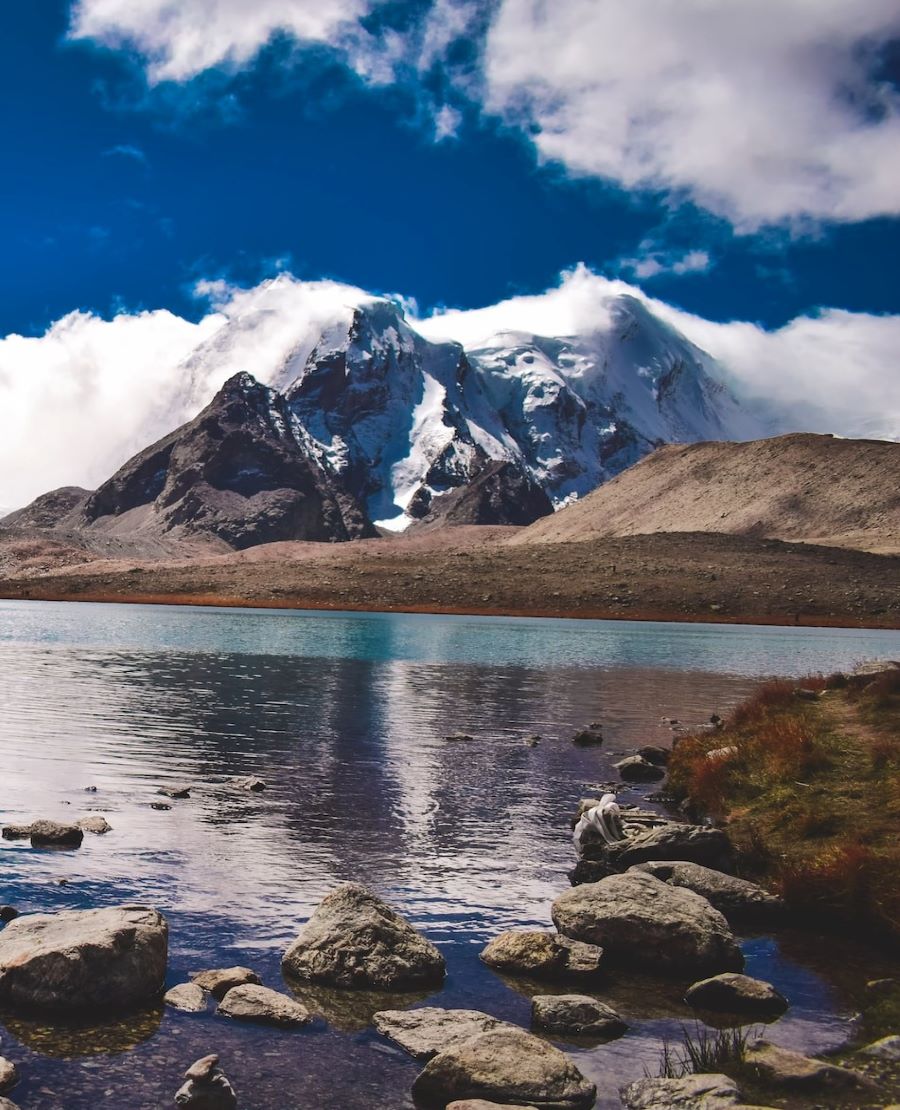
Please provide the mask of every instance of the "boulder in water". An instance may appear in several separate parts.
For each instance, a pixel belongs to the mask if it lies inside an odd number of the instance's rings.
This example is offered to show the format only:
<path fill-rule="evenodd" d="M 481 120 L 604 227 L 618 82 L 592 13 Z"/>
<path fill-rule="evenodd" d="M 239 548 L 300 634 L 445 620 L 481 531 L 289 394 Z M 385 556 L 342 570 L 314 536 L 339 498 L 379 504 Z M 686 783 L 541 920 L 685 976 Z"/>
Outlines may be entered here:
<path fill-rule="evenodd" d="M 297 978 L 341 987 L 395 990 L 441 984 L 445 974 L 444 960 L 439 950 L 387 904 L 359 884 L 348 883 L 339 887 L 322 901 L 283 958 L 283 969 Z"/>
<path fill-rule="evenodd" d="M 596 1089 L 565 1054 L 541 1039 L 514 1027 L 505 1026 L 475 1036 L 436 1055 L 418 1076 L 413 1087 L 414 1097 L 426 1105 L 445 1106 L 454 1100 L 483 1099 L 494 1102 L 530 1105 L 545 1110 L 587 1110 L 595 1103 Z"/>
<path fill-rule="evenodd" d="M 100 1016 L 156 1001 L 161 995 L 166 973 L 168 928 L 165 919 L 152 907 L 129 905 L 114 908 L 21 915 L 0 931 L 0 1002 L 16 1009 L 67 1013 L 89 1010 Z"/>
<path fill-rule="evenodd" d="M 378 1031 L 418 1060 L 426 1062 L 442 1051 L 455 1047 L 474 1036 L 505 1025 L 501 1020 L 479 1011 L 459 1009 L 453 1010 L 434 1007 L 424 1007 L 420 1009 L 380 1011 L 373 1016 L 373 1024 Z"/>
<path fill-rule="evenodd" d="M 255 984 L 247 984 L 231 988 L 218 1005 L 216 1013 L 234 1019 L 284 1027 L 297 1027 L 308 1024 L 312 1019 L 310 1012 L 296 1000 L 274 990 Z"/>
<path fill-rule="evenodd" d="M 602 946 L 608 960 L 664 973 L 683 974 L 740 970 L 743 965 L 743 957 L 724 917 L 702 897 L 690 891 L 670 886 L 649 875 L 631 872 L 624 875 L 611 875 L 595 883 L 575 887 L 558 897 L 552 907 L 553 921 L 561 933 L 574 939 Z"/>

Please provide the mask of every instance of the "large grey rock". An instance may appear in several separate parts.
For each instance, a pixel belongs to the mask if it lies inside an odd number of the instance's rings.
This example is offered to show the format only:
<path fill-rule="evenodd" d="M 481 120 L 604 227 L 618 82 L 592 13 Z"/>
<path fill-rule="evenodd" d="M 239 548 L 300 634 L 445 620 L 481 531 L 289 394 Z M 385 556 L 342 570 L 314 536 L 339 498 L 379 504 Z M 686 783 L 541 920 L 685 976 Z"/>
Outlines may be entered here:
<path fill-rule="evenodd" d="M 553 920 L 560 932 L 575 939 L 603 946 L 607 959 L 665 973 L 683 974 L 740 970 L 743 965 L 743 957 L 724 917 L 702 897 L 690 891 L 670 886 L 649 875 L 632 872 L 624 875 L 611 875 L 596 883 L 574 887 L 556 899 L 552 908 Z"/>
<path fill-rule="evenodd" d="M 732 854 L 730 842 L 724 831 L 713 827 L 669 822 L 638 832 L 629 834 L 624 840 L 613 844 L 591 843 L 585 845 L 582 859 L 570 875 L 573 885 L 582 882 L 594 882 L 608 874 L 625 872 L 634 865 L 650 861 L 686 861 L 700 864 L 714 870 L 728 872 L 732 871 Z"/>
<path fill-rule="evenodd" d="M 789 1091 L 816 1093 L 832 1090 L 843 1090 L 872 1087 L 871 1081 L 866 1077 L 849 1069 L 825 1062 L 759 1039 L 747 1048 L 744 1059 L 746 1067 L 766 1084 Z"/>
<path fill-rule="evenodd" d="M 164 1001 L 167 1005 L 184 1012 L 195 1013 L 204 1012 L 207 1008 L 207 994 L 201 987 L 194 983 L 181 983 L 168 990 L 164 997 Z"/>
<path fill-rule="evenodd" d="M 401 989 L 442 983 L 445 972 L 444 960 L 437 948 L 383 901 L 360 885 L 349 883 L 343 885 L 323 899 L 298 937 L 283 956 L 283 966 L 288 973 L 300 979 L 352 988 Z"/>
<path fill-rule="evenodd" d="M 744 1105 L 737 1085 L 726 1075 L 713 1073 L 689 1075 L 679 1078 L 648 1078 L 636 1081 L 620 1092 L 625 1110 L 743 1110 Z"/>
<path fill-rule="evenodd" d="M 532 1028 L 565 1036 L 615 1037 L 625 1032 L 627 1025 L 614 1009 L 589 996 L 569 994 L 565 995 L 539 995 L 532 998 Z"/>
<path fill-rule="evenodd" d="M 83 840 L 83 830 L 76 825 L 65 824 L 49 820 L 40 820 L 33 823 L 30 828 L 30 839 L 33 847 L 63 848 L 76 848 L 80 846 Z"/>
<path fill-rule="evenodd" d="M 259 985 L 261 981 L 258 975 L 251 969 L 241 966 L 235 966 L 227 968 L 212 969 L 191 973 L 191 979 L 194 984 L 213 995 L 217 1000 L 221 1000 L 232 988 L 248 984 Z"/>
<path fill-rule="evenodd" d="M 168 928 L 165 919 L 156 910 L 145 906 L 127 905 L 122 907 L 21 916 L 8 924 L 0 934 L 0 1001 L 14 1008 L 68 1012 L 92 1009 L 97 1016 L 154 1001 L 161 995 L 166 973 Z"/>
<path fill-rule="evenodd" d="M 500 934 L 491 941 L 480 954 L 480 958 L 493 969 L 512 975 L 520 975 L 537 978 L 588 978 L 596 976 L 600 968 L 603 949 L 581 942 L 575 941 L 546 930 L 511 930 Z"/>
<path fill-rule="evenodd" d="M 767 982 L 741 974 L 725 973 L 694 983 L 686 992 L 685 1000 L 696 1008 L 737 1014 L 742 1013 L 762 1016 L 773 1016 L 783 1013 L 788 1007 L 788 1002 L 776 988 Z"/>
<path fill-rule="evenodd" d="M 418 1060 L 427 1061 L 440 1052 L 454 1047 L 476 1035 L 508 1024 L 487 1014 L 473 1010 L 451 1010 L 434 1007 L 425 1007 L 421 1009 L 380 1011 L 372 1017 L 375 1028 Z"/>
<path fill-rule="evenodd" d="M 309 1023 L 312 1019 L 310 1012 L 297 1001 L 283 994 L 260 985 L 246 984 L 231 988 L 218 1005 L 216 1013 L 234 1019 L 285 1027 L 298 1027 Z"/>
<path fill-rule="evenodd" d="M 192 1110 L 236 1110 L 238 1104 L 236 1095 L 228 1079 L 218 1065 L 219 1057 L 215 1054 L 211 1054 L 193 1063 L 185 1073 L 185 1082 L 176 1093 L 174 1100 L 176 1105 L 188 1107 Z"/>
<path fill-rule="evenodd" d="M 657 781 L 665 777 L 665 768 L 649 761 L 640 755 L 633 755 L 617 762 L 614 765 L 623 780 L 633 782 Z"/>
<path fill-rule="evenodd" d="M 15 1086 L 19 1079 L 19 1075 L 18 1070 L 15 1064 L 4 1057 L 0 1057 L 0 1094 L 10 1090 Z"/>
<path fill-rule="evenodd" d="M 596 1090 L 568 1057 L 544 1041 L 516 1028 L 502 1027 L 476 1036 L 435 1056 L 418 1076 L 413 1087 L 414 1097 L 426 1105 L 444 1106 L 455 1099 L 482 1099 L 503 1103 L 527 1104 L 545 1110 L 588 1110 L 594 1103 Z"/>
<path fill-rule="evenodd" d="M 703 896 L 731 922 L 744 922 L 769 923 L 783 916 L 785 909 L 783 900 L 755 884 L 687 860 L 673 861 L 654 860 L 634 865 L 630 870 L 643 871 L 673 886 L 689 889 Z"/>

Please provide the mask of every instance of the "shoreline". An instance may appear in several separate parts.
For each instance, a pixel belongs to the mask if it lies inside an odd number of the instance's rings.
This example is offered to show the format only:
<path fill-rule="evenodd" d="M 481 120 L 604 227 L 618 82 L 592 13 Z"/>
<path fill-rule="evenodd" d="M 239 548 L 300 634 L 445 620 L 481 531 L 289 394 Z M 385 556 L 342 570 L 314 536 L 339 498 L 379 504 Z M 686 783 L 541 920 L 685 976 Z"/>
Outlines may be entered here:
<path fill-rule="evenodd" d="M 600 608 L 561 609 L 532 607 L 495 607 L 405 603 L 363 604 L 351 601 L 332 602 L 314 598 L 259 598 L 209 593 L 117 593 L 113 591 L 80 591 L 76 593 L 63 591 L 37 590 L 29 588 L 15 592 L 0 589 L 0 600 L 78 603 L 261 609 L 290 611 L 392 613 L 443 616 L 471 616 L 505 618 L 584 620 L 659 623 L 710 624 L 740 626 L 855 629 L 878 631 L 900 631 L 900 621 L 877 622 L 858 619 L 799 614 L 793 618 L 778 613 L 758 614 L 687 613 L 668 610 L 641 609 L 626 613 Z"/>

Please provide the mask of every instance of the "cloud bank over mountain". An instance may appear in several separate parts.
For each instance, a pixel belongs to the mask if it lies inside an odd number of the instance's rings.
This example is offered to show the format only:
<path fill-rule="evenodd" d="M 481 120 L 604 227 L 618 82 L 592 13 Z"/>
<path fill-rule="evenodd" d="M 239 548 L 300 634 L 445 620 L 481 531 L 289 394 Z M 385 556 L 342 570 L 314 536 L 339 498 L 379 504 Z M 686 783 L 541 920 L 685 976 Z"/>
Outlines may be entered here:
<path fill-rule="evenodd" d="M 851 222 L 900 212 L 900 93 L 889 71 L 891 46 L 900 36 L 900 10 L 894 0 L 870 0 L 858 6 L 839 0 L 737 0 L 716 5 L 703 0 L 554 0 L 435 0 L 412 8 L 399 23 L 395 7 L 366 0 L 210 0 L 79 0 L 72 12 L 71 37 L 136 55 L 151 82 L 185 82 L 210 69 L 247 67 L 274 36 L 284 35 L 300 46 L 331 47 L 365 82 L 406 84 L 421 98 L 426 76 L 446 94 L 432 105 L 436 138 L 453 135 L 465 103 L 529 136 L 540 158 L 560 163 L 574 175 L 597 176 L 629 190 L 649 191 L 692 202 L 748 233 L 766 225 L 802 226 L 809 221 Z M 297 48 L 286 64 L 303 66 L 303 51 Z"/>
<path fill-rule="evenodd" d="M 48 489 L 66 484 L 97 485 L 134 452 L 196 414 L 227 378 L 242 370 L 278 388 L 301 367 L 324 330 L 346 322 L 355 307 L 373 299 L 365 290 L 334 282 L 304 282 L 286 274 L 250 289 L 237 289 L 221 282 L 200 283 L 197 292 L 209 302 L 209 310 L 197 324 L 165 311 L 120 314 L 110 320 L 82 311 L 64 316 L 39 337 L 8 336 L 0 340 L 0 505 L 13 509 Z M 777 428 L 900 439 L 900 378 L 885 373 L 900 345 L 900 316 L 882 317 L 833 309 L 799 318 L 772 333 L 750 322 L 715 323 L 647 297 L 639 288 L 577 267 L 544 293 L 513 298 L 487 308 L 439 313 L 409 323 L 428 339 L 451 338 L 472 349 L 494 334 L 511 331 L 548 336 L 588 336 L 608 327 L 611 300 L 628 293 L 719 361 L 731 389 L 745 402 L 777 415 Z"/>

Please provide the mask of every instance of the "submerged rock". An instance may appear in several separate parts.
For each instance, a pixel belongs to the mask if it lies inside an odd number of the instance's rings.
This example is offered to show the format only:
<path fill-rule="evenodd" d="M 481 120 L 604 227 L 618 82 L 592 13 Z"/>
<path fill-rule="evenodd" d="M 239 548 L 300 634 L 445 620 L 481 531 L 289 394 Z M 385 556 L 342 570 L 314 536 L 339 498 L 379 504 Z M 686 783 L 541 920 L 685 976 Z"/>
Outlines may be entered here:
<path fill-rule="evenodd" d="M 190 797 L 190 787 L 183 785 L 173 785 L 171 786 L 162 786 L 158 788 L 157 793 L 174 799 L 186 799 Z"/>
<path fill-rule="evenodd" d="M 77 827 L 83 831 L 99 835 L 112 831 L 112 827 L 108 822 L 105 817 L 98 815 L 90 815 L 79 819 L 76 823 Z"/>
<path fill-rule="evenodd" d="M 747 1068 L 766 1084 L 787 1090 L 815 1093 L 830 1090 L 842 1090 L 873 1086 L 871 1081 L 860 1073 L 783 1048 L 759 1039 L 746 1050 L 744 1061 Z"/>
<path fill-rule="evenodd" d="M 389 990 L 441 984 L 445 974 L 444 960 L 438 949 L 389 906 L 361 885 L 349 883 L 337 888 L 320 903 L 304 928 L 283 956 L 283 968 L 296 978 L 343 987 Z"/>
<path fill-rule="evenodd" d="M 234 987 L 250 984 L 259 985 L 261 981 L 258 975 L 251 969 L 240 966 L 234 966 L 228 968 L 207 970 L 191 973 L 191 979 L 194 984 L 213 995 L 217 1000 L 221 1000 Z"/>
<path fill-rule="evenodd" d="M 612 1008 L 589 996 L 570 994 L 555 996 L 535 996 L 532 1000 L 532 1028 L 566 1036 L 615 1037 L 625 1032 L 628 1026 Z"/>
<path fill-rule="evenodd" d="M 155 1001 L 162 992 L 166 972 L 168 928 L 164 917 L 151 907 L 128 905 L 115 908 L 23 915 L 8 924 L 0 934 L 0 1001 L 16 1009 L 48 1010 L 63 1013 L 91 1010 L 98 1016 Z"/>
<path fill-rule="evenodd" d="M 230 1018 L 284 1027 L 296 1027 L 307 1024 L 313 1020 L 310 1012 L 297 1001 L 283 994 L 260 985 L 247 984 L 231 988 L 227 993 L 217 1007 L 216 1013 Z"/>
<path fill-rule="evenodd" d="M 181 983 L 168 990 L 164 997 L 164 1002 L 168 1005 L 181 1011 L 194 1013 L 203 1012 L 207 1009 L 207 994 L 201 987 L 194 983 Z"/>
<path fill-rule="evenodd" d="M 193 1110 L 236 1110 L 238 1104 L 235 1092 L 223 1071 L 218 1067 L 219 1057 L 215 1054 L 211 1054 L 193 1063 L 185 1073 L 185 1082 L 176 1094 L 174 1100 L 176 1105 L 189 1107 Z"/>
<path fill-rule="evenodd" d="M 789 1004 L 782 994 L 771 984 L 742 974 L 725 973 L 695 982 L 686 992 L 685 1000 L 696 1008 L 737 1014 L 741 1013 L 776 1016 L 786 1011 Z"/>
<path fill-rule="evenodd" d="M 373 1016 L 373 1024 L 378 1031 L 418 1060 L 427 1061 L 439 1053 L 455 1047 L 474 1036 L 508 1024 L 480 1011 L 460 1009 L 454 1010 L 431 1007 L 424 1007 L 419 1009 L 380 1011 Z"/>
<path fill-rule="evenodd" d="M 634 865 L 630 870 L 648 873 L 672 886 L 686 888 L 703 896 L 731 922 L 743 922 L 770 923 L 785 915 L 785 906 L 783 900 L 756 884 L 689 861 L 671 861 L 655 860 Z"/>
<path fill-rule="evenodd" d="M 241 789 L 253 792 L 262 792 L 268 787 L 265 781 L 255 776 L 243 776 L 234 778 L 230 781 L 232 785 Z"/>
<path fill-rule="evenodd" d="M 455 1099 L 482 1099 L 502 1103 L 526 1104 L 545 1110 L 587 1110 L 594 1105 L 596 1090 L 567 1056 L 541 1039 L 514 1027 L 501 1027 L 476 1036 L 437 1054 L 414 1081 L 413 1096 L 426 1105 L 444 1106 Z"/>
<path fill-rule="evenodd" d="M 595 883 L 575 887 L 558 897 L 552 907 L 553 921 L 561 933 L 572 938 L 603 946 L 607 959 L 631 965 L 640 965 L 649 972 L 684 974 L 742 969 L 743 957 L 724 917 L 702 897 L 688 890 L 672 887 L 649 875 L 633 872 L 623 875 L 611 875 Z"/>
<path fill-rule="evenodd" d="M 480 959 L 495 970 L 509 974 L 542 978 L 587 977 L 595 976 L 599 971 L 603 952 L 602 948 L 565 937 L 547 930 L 511 930 L 497 935 L 481 952 Z"/>
<path fill-rule="evenodd" d="M 595 723 L 575 733 L 572 742 L 577 746 L 584 747 L 597 746 L 601 746 L 604 741 L 600 725 Z"/>

